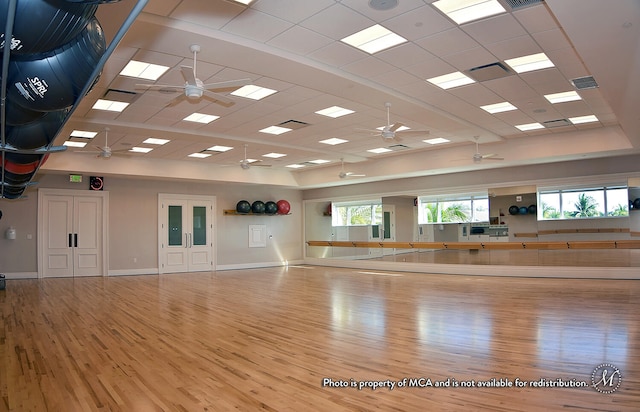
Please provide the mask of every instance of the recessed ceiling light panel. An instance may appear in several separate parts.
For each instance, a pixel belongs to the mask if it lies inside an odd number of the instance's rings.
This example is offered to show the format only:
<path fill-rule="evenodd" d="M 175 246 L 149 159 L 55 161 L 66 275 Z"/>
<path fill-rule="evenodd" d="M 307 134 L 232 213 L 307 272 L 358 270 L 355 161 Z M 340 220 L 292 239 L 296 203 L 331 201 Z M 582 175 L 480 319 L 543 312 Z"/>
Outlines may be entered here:
<path fill-rule="evenodd" d="M 433 138 L 431 139 L 423 140 L 423 142 L 433 145 L 446 143 L 450 142 L 450 140 L 443 138 Z"/>
<path fill-rule="evenodd" d="M 473 83 L 475 83 L 475 81 L 467 76 L 460 72 L 455 72 L 435 77 L 426 80 L 427 81 L 443 89 L 447 89 L 461 86 Z"/>
<path fill-rule="evenodd" d="M 260 130 L 258 131 L 260 132 L 275 135 L 279 135 L 290 131 L 293 130 L 288 128 L 277 126 L 271 126 Z"/>
<path fill-rule="evenodd" d="M 321 143 L 329 145 L 336 145 L 346 143 L 349 141 L 347 140 L 346 140 L 338 138 L 329 138 L 331 139 L 327 139 L 319 141 L 319 143 Z"/>
<path fill-rule="evenodd" d="M 468 22 L 490 16 L 506 12 L 505 8 L 496 0 L 441 0 L 431 3 L 459 25 Z"/>
<path fill-rule="evenodd" d="M 271 89 L 254 85 L 246 85 L 231 93 L 231 95 L 247 98 L 254 100 L 260 100 L 277 92 L 276 90 Z"/>
<path fill-rule="evenodd" d="M 273 153 L 270 153 L 262 155 L 263 157 L 274 158 L 278 158 L 286 156 L 286 154 L 271 152 Z"/>
<path fill-rule="evenodd" d="M 538 123 L 528 123 L 530 124 L 526 124 L 516 125 L 515 127 L 522 131 L 528 131 L 540 129 L 543 129 L 544 127 L 542 124 Z"/>
<path fill-rule="evenodd" d="M 139 78 L 154 81 L 161 77 L 170 67 L 153 64 L 132 60 L 124 67 L 124 69 L 118 74 L 125 76 Z"/>
<path fill-rule="evenodd" d="M 581 100 L 581 96 L 577 92 L 573 91 L 568 92 L 564 92 L 544 95 L 544 96 L 550 103 L 554 104 L 573 101 Z"/>
<path fill-rule="evenodd" d="M 523 73 L 531 71 L 539 70 L 552 67 L 555 67 L 552 61 L 547 57 L 545 53 L 536 53 L 538 54 L 529 55 L 511 59 L 504 60 L 512 69 L 518 73 Z"/>
<path fill-rule="evenodd" d="M 389 48 L 407 41 L 406 39 L 380 25 L 377 24 L 372 26 L 344 38 L 341 41 L 368 53 L 373 54 Z"/>
<path fill-rule="evenodd" d="M 334 106 L 318 111 L 314 112 L 317 114 L 323 115 L 329 117 L 336 118 L 350 114 L 355 113 L 353 112 L 355 111 L 344 108 L 338 106 Z"/>
<path fill-rule="evenodd" d="M 203 114 L 199 113 L 194 113 L 182 119 L 185 121 L 200 123 L 207 124 L 219 118 L 219 116 Z"/>
<path fill-rule="evenodd" d="M 481 108 L 489 113 L 494 114 L 508 111 L 517 110 L 517 108 L 510 103 L 508 102 L 503 102 L 499 103 L 482 106 L 480 106 Z"/>

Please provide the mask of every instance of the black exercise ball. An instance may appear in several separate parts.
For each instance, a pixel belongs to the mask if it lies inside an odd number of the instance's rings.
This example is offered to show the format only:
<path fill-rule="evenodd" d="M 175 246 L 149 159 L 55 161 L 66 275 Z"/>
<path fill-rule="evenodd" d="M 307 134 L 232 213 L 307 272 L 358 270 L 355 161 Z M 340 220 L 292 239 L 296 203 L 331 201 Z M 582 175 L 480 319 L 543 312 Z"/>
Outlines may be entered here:
<path fill-rule="evenodd" d="M 537 210 L 537 206 L 534 204 L 533 204 L 528 207 L 528 213 L 531 214 L 536 214 Z"/>
<path fill-rule="evenodd" d="M 248 201 L 244 200 L 242 200 L 236 203 L 236 211 L 239 213 L 245 214 L 251 212 L 251 205 Z"/>
<path fill-rule="evenodd" d="M 65 108 L 63 110 L 46 113 L 41 119 L 19 126 L 8 126 L 7 131 L 6 142 L 18 149 L 24 150 L 27 149 L 34 149 L 44 147 L 51 144 L 64 122 L 70 110 Z"/>
<path fill-rule="evenodd" d="M 264 214 L 265 212 L 265 203 L 259 200 L 252 202 L 251 208 L 252 212 L 256 214 Z"/>
<path fill-rule="evenodd" d="M 66 0 L 67 2 L 74 3 L 94 4 L 103 4 L 120 2 L 122 0 Z"/>
<path fill-rule="evenodd" d="M 636 198 L 633 202 L 633 208 L 636 209 L 640 209 L 640 198 Z"/>
<path fill-rule="evenodd" d="M 273 201 L 267 201 L 265 204 L 265 213 L 269 215 L 273 215 L 277 213 L 278 209 L 277 203 Z"/>
<path fill-rule="evenodd" d="M 53 111 L 60 110 L 70 107 L 81 97 L 80 95 L 89 81 L 94 70 L 106 50 L 106 43 L 104 33 L 98 21 L 94 18 L 74 41 L 52 52 L 45 54 L 42 58 L 31 60 L 23 60 L 15 59 L 9 63 L 9 69 L 7 95 L 12 102 L 30 110 L 39 111 Z"/>
<path fill-rule="evenodd" d="M 10 99 L 7 99 L 6 112 L 6 121 L 7 125 L 12 126 L 17 126 L 26 124 L 37 120 L 43 117 L 47 112 L 29 110 L 22 107 L 18 105 L 13 103 Z"/>
<path fill-rule="evenodd" d="M 98 6 L 90 3 L 76 3 L 63 0 L 17 0 L 14 26 L 12 31 L 11 50 L 12 54 L 17 55 L 36 54 L 48 52 L 63 46 L 73 40 L 86 26 L 94 16 Z M 0 32 L 3 36 L 8 14 L 8 0 L 2 0 L 0 4 Z"/>
<path fill-rule="evenodd" d="M 517 215 L 519 212 L 519 207 L 515 205 L 513 205 L 509 207 L 508 211 L 510 215 Z"/>

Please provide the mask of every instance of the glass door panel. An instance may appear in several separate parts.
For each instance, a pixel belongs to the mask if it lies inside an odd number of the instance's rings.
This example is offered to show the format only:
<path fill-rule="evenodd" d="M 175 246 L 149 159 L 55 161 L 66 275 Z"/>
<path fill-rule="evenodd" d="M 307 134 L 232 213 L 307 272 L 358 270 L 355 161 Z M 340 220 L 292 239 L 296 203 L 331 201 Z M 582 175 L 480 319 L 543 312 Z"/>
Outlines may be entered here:
<path fill-rule="evenodd" d="M 193 245 L 202 246 L 207 244 L 207 208 L 204 206 L 194 206 L 192 210 L 192 221 Z"/>
<path fill-rule="evenodd" d="M 170 205 L 168 207 L 168 246 L 182 246 L 183 233 L 182 210 L 182 206 Z"/>

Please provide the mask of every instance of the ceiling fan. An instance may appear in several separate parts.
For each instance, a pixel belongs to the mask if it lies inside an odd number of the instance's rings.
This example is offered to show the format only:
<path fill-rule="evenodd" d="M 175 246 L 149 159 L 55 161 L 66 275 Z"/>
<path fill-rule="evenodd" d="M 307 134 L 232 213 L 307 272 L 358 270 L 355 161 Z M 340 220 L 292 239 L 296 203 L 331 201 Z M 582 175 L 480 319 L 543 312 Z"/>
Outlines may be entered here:
<path fill-rule="evenodd" d="M 124 153 L 129 151 L 129 149 L 125 149 L 113 150 L 108 144 L 108 134 L 109 128 L 105 128 L 105 142 L 104 146 L 94 146 L 100 150 L 86 151 L 77 151 L 78 153 L 87 154 L 96 154 L 96 158 L 101 158 L 106 160 L 110 159 L 113 155 L 126 156 Z"/>
<path fill-rule="evenodd" d="M 493 154 L 481 154 L 479 150 L 479 136 L 474 136 L 475 143 L 476 147 L 476 151 L 474 155 L 473 156 L 473 161 L 476 162 L 480 162 L 485 159 L 490 160 L 504 160 L 504 158 L 500 157 L 499 158 L 497 154 L 491 153 Z"/>
<path fill-rule="evenodd" d="M 243 170 L 247 170 L 251 168 L 250 167 L 254 166 L 265 167 L 271 167 L 271 165 L 267 165 L 255 164 L 255 163 L 263 161 L 261 160 L 251 160 L 247 158 L 247 150 L 248 144 L 244 144 L 244 156 L 243 160 L 240 161 L 240 165 Z"/>
<path fill-rule="evenodd" d="M 222 106 L 229 107 L 236 103 L 218 93 L 223 92 L 230 92 L 251 83 L 251 79 L 241 79 L 229 81 L 205 84 L 197 76 L 196 68 L 197 58 L 197 53 L 201 50 L 200 45 L 195 44 L 190 46 L 190 50 L 193 54 L 193 67 L 185 66 L 181 66 L 181 72 L 186 81 L 184 85 L 143 84 L 136 85 L 137 87 L 158 89 L 164 92 L 171 92 L 182 91 L 183 95 L 179 96 L 169 105 L 175 105 L 184 99 L 195 100 L 205 97 Z"/>
<path fill-rule="evenodd" d="M 403 130 L 400 128 L 405 127 L 402 123 L 398 122 L 391 124 L 390 119 L 390 111 L 391 103 L 387 102 L 386 101 L 385 105 L 387 113 L 387 122 L 386 126 L 374 130 L 364 129 L 358 129 L 372 133 L 372 135 L 382 137 L 386 141 L 393 140 L 400 141 L 403 136 L 407 137 L 410 136 L 425 136 L 429 134 L 429 131 L 411 130 Z"/>
<path fill-rule="evenodd" d="M 344 169 L 344 161 L 341 157 L 341 170 L 338 175 L 339 178 L 342 179 L 349 177 L 363 177 L 367 175 L 361 174 L 356 174 L 352 172 L 346 172 Z"/>

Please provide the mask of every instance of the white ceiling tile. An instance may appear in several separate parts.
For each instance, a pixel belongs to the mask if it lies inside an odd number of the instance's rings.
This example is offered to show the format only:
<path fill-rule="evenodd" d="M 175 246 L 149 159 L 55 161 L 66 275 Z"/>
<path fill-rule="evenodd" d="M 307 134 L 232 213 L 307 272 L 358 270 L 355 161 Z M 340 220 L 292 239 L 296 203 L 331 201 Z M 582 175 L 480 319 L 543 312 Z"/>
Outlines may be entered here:
<path fill-rule="evenodd" d="M 333 40 L 318 33 L 300 26 L 294 26 L 284 32 L 276 36 L 267 43 L 270 45 L 298 54 L 305 55 L 328 45 L 333 42 Z"/>
<path fill-rule="evenodd" d="M 311 58 L 333 66 L 341 67 L 362 59 L 367 58 L 368 54 L 345 44 L 340 42 L 335 42 L 307 55 Z"/>
<path fill-rule="evenodd" d="M 300 25 L 309 29 L 323 34 L 336 40 L 339 40 L 368 27 L 374 24 L 373 20 L 369 19 L 364 16 L 341 4 L 337 3 L 321 11 L 300 23 Z"/>
<path fill-rule="evenodd" d="M 513 15 L 524 27 L 529 33 L 536 33 L 559 28 L 555 19 L 549 12 L 544 3 L 540 3 L 540 4 L 514 11 Z"/>
<path fill-rule="evenodd" d="M 260 42 L 266 43 L 276 36 L 284 32 L 293 26 L 292 23 L 278 18 L 249 8 L 248 10 L 239 15 L 222 27 L 223 31 L 237 35 Z"/>
<path fill-rule="evenodd" d="M 432 8 L 429 4 L 418 8 L 384 21 L 384 26 L 405 38 L 411 41 L 430 36 L 443 31 L 448 30 L 454 27 L 453 23 Z"/>
<path fill-rule="evenodd" d="M 415 43 L 435 55 L 440 56 L 444 56 L 451 54 L 459 53 L 463 51 L 475 48 L 480 46 L 480 44 L 465 32 L 459 28 L 454 28 L 416 41 Z"/>
<path fill-rule="evenodd" d="M 495 43 L 507 39 L 526 35 L 527 33 L 513 16 L 509 14 L 503 14 L 463 25 L 461 28 L 468 34 L 477 41 L 483 44 Z"/>
<path fill-rule="evenodd" d="M 573 47 L 568 39 L 561 29 L 554 29 L 546 31 L 534 33 L 532 37 L 538 44 L 542 49 L 549 53 L 549 51 L 561 49 L 565 49 Z"/>
<path fill-rule="evenodd" d="M 406 43 L 380 52 L 375 54 L 375 57 L 396 67 L 401 68 L 432 60 L 435 58 L 434 56 L 420 47 L 412 43 Z"/>
<path fill-rule="evenodd" d="M 341 68 L 347 72 L 352 73 L 365 78 L 375 77 L 394 70 L 397 68 L 389 64 L 374 57 L 368 57 L 344 66 Z"/>
<path fill-rule="evenodd" d="M 443 57 L 444 60 L 459 71 L 465 71 L 476 67 L 485 65 L 496 62 L 495 56 L 488 52 L 485 48 L 479 47 L 459 53 L 451 54 Z"/>
<path fill-rule="evenodd" d="M 315 0 L 311 2 L 305 2 L 298 0 L 280 0 L 276 1 L 259 1 L 252 5 L 251 8 L 284 20 L 294 23 L 298 23 L 310 17 L 335 3 L 335 0 Z"/>
<path fill-rule="evenodd" d="M 170 16 L 174 19 L 193 23 L 214 29 L 219 29 L 247 9 L 241 5 L 224 1 L 196 0 L 189 0 L 187 1 L 182 1 L 173 11 Z"/>
<path fill-rule="evenodd" d="M 488 44 L 485 47 L 500 60 L 503 61 L 509 59 L 532 54 L 540 53 L 542 50 L 538 44 L 529 36 L 521 36 L 497 42 Z"/>

